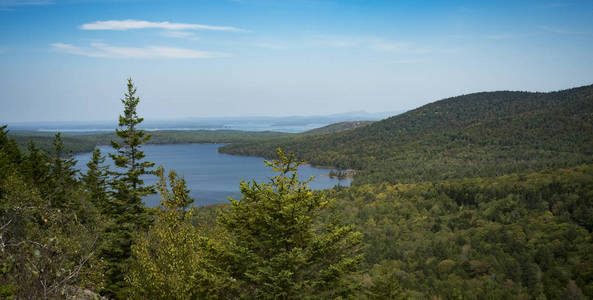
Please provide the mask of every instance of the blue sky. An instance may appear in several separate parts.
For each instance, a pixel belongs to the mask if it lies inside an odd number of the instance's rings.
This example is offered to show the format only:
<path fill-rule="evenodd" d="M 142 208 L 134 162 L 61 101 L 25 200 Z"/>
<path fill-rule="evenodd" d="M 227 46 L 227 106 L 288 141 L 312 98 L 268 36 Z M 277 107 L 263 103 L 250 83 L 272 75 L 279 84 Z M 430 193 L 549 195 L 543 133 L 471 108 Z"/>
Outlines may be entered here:
<path fill-rule="evenodd" d="M 239 0 L 195 1 L 0 0 L 0 122 L 114 120 L 120 112 L 126 78 L 131 76 L 137 84 L 141 102 L 138 112 L 146 118 L 163 119 L 190 117 L 315 115 L 364 110 L 370 112 L 406 110 L 447 97 L 479 91 L 510 90 L 551 91 L 593 83 L 593 1 L 335 1 L 305 0 L 299 1 Z"/>

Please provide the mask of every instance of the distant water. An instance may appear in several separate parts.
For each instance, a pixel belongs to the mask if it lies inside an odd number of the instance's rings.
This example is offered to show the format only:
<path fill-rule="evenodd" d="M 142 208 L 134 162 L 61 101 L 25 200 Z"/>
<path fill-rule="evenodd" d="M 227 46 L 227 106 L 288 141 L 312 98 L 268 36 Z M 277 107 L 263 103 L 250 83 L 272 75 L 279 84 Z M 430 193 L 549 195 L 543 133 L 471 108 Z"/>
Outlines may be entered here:
<path fill-rule="evenodd" d="M 167 126 L 167 124 L 158 126 L 149 126 L 139 127 L 147 131 L 157 131 L 174 130 L 178 131 L 199 130 L 227 130 L 250 131 L 269 131 L 293 133 L 298 133 L 326 126 L 332 124 L 328 122 L 290 125 L 265 123 L 245 123 L 234 123 L 210 125 L 209 124 L 203 125 L 195 125 L 183 127 Z M 61 132 L 78 133 L 101 132 L 113 132 L 116 127 L 95 127 L 89 126 L 81 128 L 71 128 L 65 126 L 61 127 L 43 127 L 23 128 L 17 127 L 17 129 L 24 129 L 45 132 Z"/>
<path fill-rule="evenodd" d="M 147 145 L 142 147 L 148 160 L 155 162 L 156 166 L 163 165 L 167 171 L 174 170 L 180 175 L 184 175 L 192 195 L 195 200 L 194 205 L 208 205 L 221 202 L 226 202 L 228 197 L 240 198 L 239 183 L 242 179 L 247 180 L 267 181 L 276 173 L 265 166 L 264 159 L 255 157 L 235 156 L 217 153 L 217 149 L 223 145 L 220 144 L 183 144 L 179 145 Z M 316 177 L 310 184 L 311 188 L 317 190 L 331 188 L 337 185 L 347 186 L 351 184 L 349 179 L 341 180 L 327 177 L 331 169 L 317 168 L 306 165 L 299 168 L 299 177 L 303 180 L 308 179 L 311 175 Z M 77 168 L 84 172 L 86 171 L 86 165 L 91 157 L 91 152 L 75 156 L 78 161 Z M 152 195 L 145 198 L 145 203 L 149 206 L 158 206 L 160 198 L 156 195 Z M 156 184 L 156 176 L 150 176 L 144 179 L 147 184 Z M 99 147 L 104 155 L 114 150 L 108 146 Z M 112 165 L 112 161 L 107 157 L 108 162 Z"/>

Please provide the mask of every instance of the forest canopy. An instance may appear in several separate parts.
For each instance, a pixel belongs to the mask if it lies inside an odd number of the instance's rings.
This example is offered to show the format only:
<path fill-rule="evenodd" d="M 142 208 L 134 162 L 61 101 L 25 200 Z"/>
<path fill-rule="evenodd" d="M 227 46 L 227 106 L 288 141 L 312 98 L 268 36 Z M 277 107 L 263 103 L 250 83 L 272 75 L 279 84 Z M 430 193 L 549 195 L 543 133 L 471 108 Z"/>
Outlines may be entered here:
<path fill-rule="evenodd" d="M 102 152 L 95 148 L 84 175 L 75 169 L 73 155 L 58 132 L 43 149 L 31 140 L 24 151 L 2 125 L 0 135 L 0 298 L 13 299 L 29 298 L 106 297 L 118 299 L 445 299 L 593 299 L 593 166 L 591 162 L 592 86 L 551 93 L 480 93 L 443 100 L 397 117 L 340 132 L 290 139 L 231 145 L 225 150 L 273 157 L 266 164 L 277 173 L 266 182 L 240 181 L 241 198 L 209 207 L 195 207 L 184 178 L 172 170 L 167 171 L 142 153 L 142 146 L 154 138 L 136 126 L 144 120 L 135 112 L 140 100 L 131 79 L 127 84 L 118 129 L 111 142 L 116 152 L 110 156 L 120 168 L 110 169 Z M 297 170 L 303 159 L 356 168 L 356 186 L 311 192 L 307 181 L 299 178 Z M 146 208 L 141 198 L 150 193 L 159 193 L 161 201 L 157 208 Z M 158 176 L 157 185 L 146 185 L 141 176 Z M 287 147 L 267 154 L 268 148 L 281 144 Z M 466 105 L 471 100 L 480 105 Z"/>

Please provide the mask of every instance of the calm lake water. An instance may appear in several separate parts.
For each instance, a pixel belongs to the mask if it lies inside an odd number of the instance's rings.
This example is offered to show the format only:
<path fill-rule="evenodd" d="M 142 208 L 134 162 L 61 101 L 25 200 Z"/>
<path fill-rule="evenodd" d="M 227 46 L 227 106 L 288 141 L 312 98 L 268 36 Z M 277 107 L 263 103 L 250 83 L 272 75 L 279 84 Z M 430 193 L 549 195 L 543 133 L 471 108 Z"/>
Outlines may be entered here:
<path fill-rule="evenodd" d="M 185 176 L 186 181 L 196 205 L 206 205 L 228 201 L 226 197 L 233 197 L 240 198 L 239 183 L 242 179 L 250 181 L 254 179 L 259 182 L 266 181 L 276 173 L 265 166 L 264 159 L 255 157 L 235 156 L 217 153 L 217 149 L 223 145 L 219 144 L 183 144 L 181 145 L 146 145 L 142 147 L 147 159 L 156 163 L 156 166 L 161 165 L 168 171 L 172 169 L 180 175 Z M 303 181 L 311 176 L 316 176 L 310 184 L 311 188 L 317 190 L 331 188 L 337 185 L 347 186 L 351 184 L 349 179 L 341 180 L 329 178 L 328 174 L 331 169 L 317 168 L 306 165 L 299 168 L 299 176 Z M 87 171 L 86 166 L 91 157 L 91 152 L 75 156 L 78 161 L 77 168 L 83 172 Z M 159 198 L 156 194 L 145 198 L 145 203 L 149 206 L 159 206 Z M 156 176 L 148 176 L 144 182 L 148 184 L 156 184 Z M 109 146 L 99 146 L 104 155 L 114 150 Z M 112 161 L 107 157 L 106 161 L 113 167 Z"/>

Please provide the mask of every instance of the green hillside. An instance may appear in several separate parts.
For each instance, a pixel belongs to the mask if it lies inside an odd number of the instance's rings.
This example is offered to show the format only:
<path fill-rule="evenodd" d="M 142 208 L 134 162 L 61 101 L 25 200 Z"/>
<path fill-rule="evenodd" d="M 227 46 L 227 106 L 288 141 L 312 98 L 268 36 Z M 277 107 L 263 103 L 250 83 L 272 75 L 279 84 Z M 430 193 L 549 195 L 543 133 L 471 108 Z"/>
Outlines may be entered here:
<path fill-rule="evenodd" d="M 338 207 L 348 221 L 363 233 L 365 248 L 364 274 L 384 298 L 401 288 L 407 294 L 400 299 L 586 299 L 593 297 L 593 244 L 591 232 L 593 227 L 593 165 L 524 174 L 513 174 L 490 178 L 456 179 L 432 183 L 424 182 L 409 184 L 378 184 L 357 186 L 332 190 L 327 193 L 338 200 Z"/>
<path fill-rule="evenodd" d="M 394 183 L 469 177 L 494 176 L 516 172 L 536 171 L 550 168 L 572 166 L 593 161 L 593 86 L 586 86 L 562 91 L 546 93 L 514 92 L 508 91 L 475 93 L 441 100 L 367 126 L 334 134 L 278 139 L 255 143 L 234 143 L 219 149 L 224 153 L 273 157 L 275 147 L 280 147 L 313 164 L 356 169 L 355 184 L 369 183 L 386 181 Z"/>
<path fill-rule="evenodd" d="M 370 125 L 375 121 L 351 121 L 349 122 L 341 122 L 332 124 L 322 127 L 314 129 L 301 133 L 301 135 L 315 135 L 335 133 L 349 130 Z"/>

